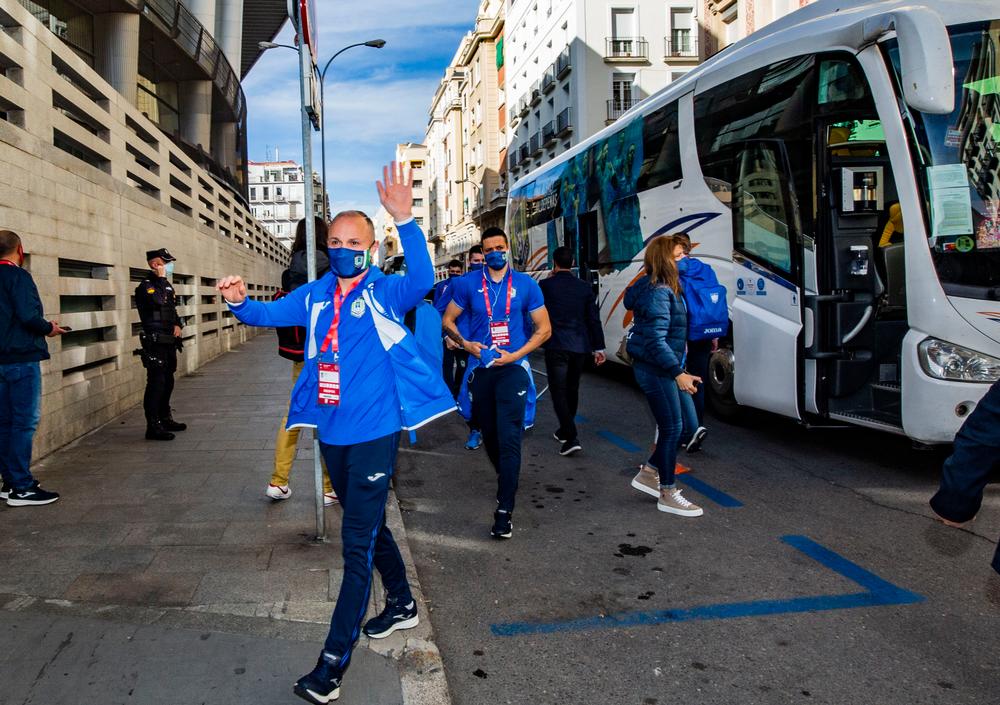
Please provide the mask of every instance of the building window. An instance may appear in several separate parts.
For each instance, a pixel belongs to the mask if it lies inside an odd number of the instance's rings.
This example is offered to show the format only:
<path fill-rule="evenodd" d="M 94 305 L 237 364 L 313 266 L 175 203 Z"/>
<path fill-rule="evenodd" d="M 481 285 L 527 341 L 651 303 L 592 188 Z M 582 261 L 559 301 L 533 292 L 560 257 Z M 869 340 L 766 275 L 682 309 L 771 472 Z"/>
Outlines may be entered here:
<path fill-rule="evenodd" d="M 283 194 L 282 192 L 282 188 L 280 187 L 276 187 L 275 190 L 275 195 L 277 199 L 281 199 Z"/>
<path fill-rule="evenodd" d="M 254 202 L 257 198 L 256 192 L 256 188 L 250 188 L 250 200 Z"/>
<path fill-rule="evenodd" d="M 263 198 L 262 200 L 266 201 L 270 200 L 270 191 L 269 187 L 264 186 L 266 187 L 263 187 Z"/>
<path fill-rule="evenodd" d="M 670 39 L 669 54 L 675 56 L 688 56 L 693 54 L 695 49 L 693 41 L 693 8 L 671 8 L 670 13 Z"/>

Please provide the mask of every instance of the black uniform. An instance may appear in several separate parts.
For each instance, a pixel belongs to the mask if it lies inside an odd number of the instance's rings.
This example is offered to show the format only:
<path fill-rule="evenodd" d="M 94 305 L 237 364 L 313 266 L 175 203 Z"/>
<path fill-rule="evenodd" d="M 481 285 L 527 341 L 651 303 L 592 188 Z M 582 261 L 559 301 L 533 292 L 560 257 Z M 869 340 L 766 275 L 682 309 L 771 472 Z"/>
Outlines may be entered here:
<path fill-rule="evenodd" d="M 135 299 L 142 326 L 141 338 L 143 363 L 147 371 L 147 383 L 143 404 L 149 432 L 168 432 L 174 430 L 184 430 L 171 418 L 170 399 L 174 385 L 174 376 L 177 366 L 177 352 L 180 346 L 180 338 L 174 336 L 175 326 L 182 325 L 176 310 L 176 296 L 173 288 L 167 279 L 153 273 L 138 285 L 135 291 Z"/>

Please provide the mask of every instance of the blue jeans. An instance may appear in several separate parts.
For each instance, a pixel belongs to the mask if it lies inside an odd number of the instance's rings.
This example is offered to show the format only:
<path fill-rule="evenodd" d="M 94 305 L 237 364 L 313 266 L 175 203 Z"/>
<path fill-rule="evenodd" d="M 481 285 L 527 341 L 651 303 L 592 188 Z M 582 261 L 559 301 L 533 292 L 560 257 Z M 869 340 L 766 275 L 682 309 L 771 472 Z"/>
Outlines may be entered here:
<path fill-rule="evenodd" d="M 952 455 L 944 462 L 940 488 L 929 503 L 937 514 L 953 522 L 963 522 L 971 520 L 979 511 L 985 487 L 994 469 L 1000 465 L 1000 382 L 996 382 L 990 388 L 964 423 L 956 436 Z M 1000 574 L 1000 547 L 997 548 L 992 566 Z"/>
<path fill-rule="evenodd" d="M 645 394 L 657 425 L 657 438 L 655 448 L 647 464 L 658 471 L 661 486 L 673 486 L 675 481 L 675 470 L 678 446 L 684 427 L 684 416 L 681 396 L 691 396 L 681 393 L 674 379 L 668 376 L 662 377 L 636 366 L 633 370 L 637 383 Z M 694 407 L 692 402 L 689 408 L 689 415 L 694 417 Z"/>
<path fill-rule="evenodd" d="M 18 490 L 26 489 L 32 486 L 34 479 L 29 470 L 32 453 L 33 436 L 40 419 L 41 375 L 39 362 L 0 364 L 0 473 L 4 482 Z"/>
<path fill-rule="evenodd" d="M 378 570 L 390 598 L 406 605 L 413 599 L 406 576 L 405 566 L 394 538 L 385 523 L 385 508 L 399 443 L 399 432 L 367 442 L 344 446 L 319 444 L 331 482 L 343 509 L 341 536 L 344 567 L 344 575 L 331 620 L 331 627 L 324 646 L 324 653 L 339 660 L 339 668 L 347 670 L 353 648 L 359 636 L 369 599 L 373 567 Z"/>
<path fill-rule="evenodd" d="M 518 364 L 511 364 L 498 367 L 476 368 L 469 381 L 472 398 L 473 416 L 480 425 L 487 454 L 498 476 L 498 488 L 497 495 L 498 509 L 510 512 L 514 509 L 521 462 L 523 432 L 529 380 L 526 370 Z"/>

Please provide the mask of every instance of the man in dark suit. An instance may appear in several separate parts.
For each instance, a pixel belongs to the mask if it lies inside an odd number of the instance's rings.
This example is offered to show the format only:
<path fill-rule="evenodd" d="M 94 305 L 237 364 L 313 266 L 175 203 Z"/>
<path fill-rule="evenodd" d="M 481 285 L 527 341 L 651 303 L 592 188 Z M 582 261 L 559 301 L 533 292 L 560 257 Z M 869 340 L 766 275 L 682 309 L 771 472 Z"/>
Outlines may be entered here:
<path fill-rule="evenodd" d="M 546 369 L 551 397 L 560 426 L 553 436 L 562 444 L 560 454 L 566 456 L 581 450 L 575 423 L 578 404 L 580 379 L 588 358 L 593 357 L 595 364 L 600 365 L 606 361 L 604 335 L 594 294 L 590 285 L 572 274 L 573 254 L 568 247 L 559 247 L 553 253 L 554 268 L 551 276 L 540 282 L 546 306 L 550 315 L 553 336 L 544 345 Z"/>

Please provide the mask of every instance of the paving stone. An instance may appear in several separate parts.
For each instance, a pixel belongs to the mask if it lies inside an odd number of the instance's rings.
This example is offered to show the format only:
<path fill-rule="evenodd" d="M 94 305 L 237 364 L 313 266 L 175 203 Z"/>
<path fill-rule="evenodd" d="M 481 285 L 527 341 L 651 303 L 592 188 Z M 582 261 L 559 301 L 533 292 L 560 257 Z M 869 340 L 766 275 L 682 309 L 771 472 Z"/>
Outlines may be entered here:
<path fill-rule="evenodd" d="M 232 546 L 168 546 L 158 550 L 155 557 L 150 565 L 149 570 L 157 572 L 208 571 L 214 569 L 267 570 L 272 548 L 248 548 Z"/>
<path fill-rule="evenodd" d="M 143 606 L 188 606 L 204 574 L 195 572 L 160 572 L 148 571 L 139 573 L 81 573 L 67 588 L 63 597 L 68 600 L 106 604 L 127 604 Z"/>

